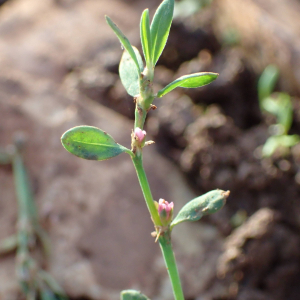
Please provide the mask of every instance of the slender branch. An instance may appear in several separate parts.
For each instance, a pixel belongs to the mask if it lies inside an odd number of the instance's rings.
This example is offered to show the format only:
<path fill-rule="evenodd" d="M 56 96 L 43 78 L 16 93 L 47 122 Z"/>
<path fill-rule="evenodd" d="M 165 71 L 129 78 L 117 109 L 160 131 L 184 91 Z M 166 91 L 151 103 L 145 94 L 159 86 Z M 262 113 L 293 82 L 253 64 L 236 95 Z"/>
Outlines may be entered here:
<path fill-rule="evenodd" d="M 176 300 L 184 300 L 184 296 L 183 293 L 180 279 L 177 267 L 175 258 L 172 247 L 171 238 L 170 234 L 171 234 L 170 230 L 160 236 L 159 241 L 159 242 L 161 249 L 167 269 L 171 282 L 175 299 Z"/>
<path fill-rule="evenodd" d="M 19 219 L 23 220 L 27 220 L 32 216 L 34 216 L 35 211 L 35 207 L 33 207 L 29 208 L 32 203 L 31 202 L 31 192 L 29 189 L 29 185 L 27 181 L 27 176 L 25 168 L 20 154 L 17 152 L 14 157 L 13 162 L 13 168 L 15 180 L 15 187 L 17 192 L 17 196 L 19 211 Z"/>
<path fill-rule="evenodd" d="M 144 170 L 142 160 L 142 154 L 141 149 L 132 159 L 134 165 L 136 170 L 140 185 L 147 205 L 149 211 L 155 226 L 162 226 L 161 221 L 157 210 L 154 203 L 153 198 L 147 178 L 147 177 Z"/>
<path fill-rule="evenodd" d="M 17 197 L 19 212 L 19 235 L 19 242 L 30 239 L 29 236 L 35 234 L 39 237 L 43 247 L 46 255 L 49 256 L 50 254 L 50 241 L 49 241 L 46 233 L 40 225 L 39 223 L 37 210 L 32 193 L 27 173 L 25 166 L 23 162 L 22 155 L 17 151 L 14 156 L 13 161 L 13 169 L 15 180 L 15 186 L 17 193 Z M 28 246 L 25 241 L 24 247 Z M 28 237 L 22 237 L 26 235 Z"/>
<path fill-rule="evenodd" d="M 159 240 L 160 247 L 163 254 L 164 259 L 172 285 L 175 300 L 184 300 L 184 297 L 177 267 L 175 258 L 172 247 L 171 240 L 171 232 L 169 228 L 168 230 L 160 235 Z M 132 158 L 137 174 L 144 197 L 146 201 L 147 206 L 153 221 L 157 230 L 162 224 L 156 206 L 155 206 L 150 188 L 143 166 L 142 161 L 142 149 L 138 149 L 137 153 Z"/>

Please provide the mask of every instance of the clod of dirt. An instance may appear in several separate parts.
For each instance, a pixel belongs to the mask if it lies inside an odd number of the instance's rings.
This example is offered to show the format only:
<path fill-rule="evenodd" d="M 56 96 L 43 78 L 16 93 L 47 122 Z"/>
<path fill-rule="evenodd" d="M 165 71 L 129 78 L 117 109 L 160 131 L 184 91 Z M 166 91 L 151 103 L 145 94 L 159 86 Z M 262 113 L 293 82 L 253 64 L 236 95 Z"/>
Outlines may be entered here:
<path fill-rule="evenodd" d="M 294 299 L 292 295 L 296 294 L 299 288 L 296 284 L 296 279 L 299 275 L 299 269 L 300 257 L 299 253 L 300 239 L 296 231 L 281 223 L 280 220 L 280 213 L 267 208 L 262 208 L 249 218 L 243 225 L 238 228 L 226 239 L 224 253 L 219 257 L 218 270 L 219 276 L 232 283 L 236 282 L 236 294 L 239 293 L 238 299 L 248 299 L 252 293 L 253 299 Z M 260 292 L 258 287 L 262 287 Z"/>

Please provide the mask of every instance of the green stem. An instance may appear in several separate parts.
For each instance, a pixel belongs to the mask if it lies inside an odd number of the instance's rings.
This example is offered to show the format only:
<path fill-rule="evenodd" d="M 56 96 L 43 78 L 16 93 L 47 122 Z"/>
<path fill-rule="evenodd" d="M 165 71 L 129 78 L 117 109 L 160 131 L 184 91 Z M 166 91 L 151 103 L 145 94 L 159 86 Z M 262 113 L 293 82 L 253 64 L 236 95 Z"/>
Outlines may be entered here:
<path fill-rule="evenodd" d="M 15 179 L 15 189 L 16 187 L 18 205 L 19 213 L 18 220 L 22 227 L 18 229 L 19 243 L 24 249 L 28 247 L 28 241 L 33 233 L 29 228 L 33 227 L 33 229 L 39 238 L 46 254 L 48 257 L 50 254 L 50 243 L 47 236 L 45 232 L 41 227 L 39 223 L 37 209 L 34 200 L 30 185 L 29 180 L 22 156 L 19 152 L 16 152 L 13 159 L 13 171 Z"/>
<path fill-rule="evenodd" d="M 141 108 L 137 103 L 135 110 L 135 121 L 134 128 L 138 127 L 142 129 L 143 129 L 147 113 L 145 110 L 146 109 Z"/>
<path fill-rule="evenodd" d="M 170 230 L 166 231 L 159 237 L 159 242 L 171 282 L 175 299 L 176 300 L 184 300 L 184 298 L 179 275 L 178 272 L 175 258 L 172 247 L 170 234 Z M 148 209 L 150 213 L 155 226 L 162 226 L 162 224 L 156 207 L 155 206 L 149 184 L 143 167 L 142 160 L 142 153 L 140 149 L 132 159 L 136 170 L 139 181 Z"/>
<path fill-rule="evenodd" d="M 14 156 L 13 161 L 13 170 L 15 181 L 15 186 L 17 194 L 17 198 L 19 211 L 19 219 L 29 220 L 32 218 L 36 218 L 36 209 L 33 202 L 28 180 L 27 173 L 25 169 L 21 155 L 17 152 Z"/>
<path fill-rule="evenodd" d="M 140 79 L 140 95 L 136 98 L 135 117 L 135 121 L 134 128 L 138 127 L 142 129 L 143 129 L 147 113 L 151 107 L 151 105 L 154 99 L 152 87 L 152 80 L 149 80 L 148 76 L 149 74 L 145 74 L 144 77 Z M 153 76 L 153 72 L 152 75 L 149 76 Z"/>
<path fill-rule="evenodd" d="M 156 226 L 162 226 L 161 221 L 156 207 L 154 203 L 153 198 L 147 178 L 147 177 L 144 170 L 142 160 L 142 154 L 140 149 L 133 158 L 132 156 L 132 160 L 136 170 L 140 185 L 147 205 L 149 211 L 153 221 Z"/>
<path fill-rule="evenodd" d="M 176 263 L 175 257 L 173 252 L 170 233 L 171 233 L 170 230 L 160 236 L 159 241 L 161 249 L 167 269 L 171 282 L 175 299 L 176 300 L 184 300 L 184 297 L 182 289 L 179 275 Z"/>
<path fill-rule="evenodd" d="M 180 280 L 174 255 L 171 242 L 170 229 L 161 233 L 162 227 L 162 223 L 157 209 L 154 203 L 149 184 L 144 169 L 142 159 L 142 148 L 136 148 L 134 155 L 131 155 L 132 160 L 136 170 L 139 181 L 147 206 L 156 229 L 157 234 L 161 234 L 159 238 L 159 242 L 171 282 L 175 299 L 176 300 L 184 300 L 184 298 Z M 147 113 L 154 98 L 151 84 L 153 75 L 153 73 L 150 74 L 151 80 L 144 85 L 142 81 L 140 85 L 141 87 L 141 98 L 137 100 L 135 112 L 135 121 L 134 128 L 138 127 L 143 129 Z M 143 103 L 141 108 L 141 106 L 139 102 Z"/>

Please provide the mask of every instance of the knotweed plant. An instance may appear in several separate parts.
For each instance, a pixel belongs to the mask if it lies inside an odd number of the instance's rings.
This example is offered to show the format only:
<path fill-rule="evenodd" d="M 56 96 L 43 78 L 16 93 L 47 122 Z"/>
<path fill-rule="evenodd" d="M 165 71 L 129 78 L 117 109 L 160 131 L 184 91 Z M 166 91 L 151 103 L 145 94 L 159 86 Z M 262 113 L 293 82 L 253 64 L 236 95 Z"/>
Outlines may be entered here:
<path fill-rule="evenodd" d="M 34 255 L 40 242 L 43 248 L 43 258 L 48 260 L 50 252 L 50 241 L 46 233 L 40 225 L 38 214 L 30 184 L 27 169 L 23 160 L 25 141 L 23 134 L 16 134 L 14 143 L 0 150 L 0 165 L 6 165 L 11 164 L 13 169 L 17 203 L 18 209 L 17 232 L 4 240 L 0 241 L 0 255 L 4 255 L 14 251 L 16 252 L 16 277 L 20 284 L 23 293 L 26 300 L 34 300 L 38 299 L 47 300 L 66 300 L 68 299 L 65 293 L 55 280 L 42 266 L 43 265 Z"/>
<path fill-rule="evenodd" d="M 118 38 L 124 50 L 119 67 L 119 73 L 122 83 L 129 95 L 134 98 L 135 106 L 135 119 L 134 126 L 131 136 L 131 150 L 115 142 L 109 134 L 97 128 L 89 126 L 80 126 L 72 128 L 63 134 L 62 143 L 67 151 L 81 158 L 100 161 L 114 157 L 124 152 L 128 154 L 132 160 L 155 230 L 152 235 L 159 244 L 163 255 L 172 286 L 175 300 L 184 300 L 182 288 L 171 243 L 171 234 L 173 227 L 182 222 L 199 220 L 202 216 L 214 213 L 223 207 L 230 191 L 214 190 L 209 192 L 188 202 L 173 220 L 173 203 L 162 199 L 157 202 L 153 200 L 151 191 L 143 165 L 143 148 L 154 141 L 147 141 L 144 125 L 147 114 L 150 110 L 157 108 L 153 104 L 154 98 L 161 98 L 177 87 L 188 88 L 197 88 L 208 84 L 217 79 L 218 74 L 208 72 L 191 74 L 180 77 L 157 92 L 153 91 L 153 82 L 155 66 L 165 46 L 169 33 L 173 17 L 174 5 L 174 0 L 164 0 L 157 9 L 150 25 L 148 8 L 142 13 L 140 25 L 140 32 L 145 64 L 137 48 L 131 45 L 128 39 L 110 18 L 106 15 L 106 21 Z M 126 290 L 121 293 L 121 299 L 148 299 L 145 295 L 133 290 Z"/>

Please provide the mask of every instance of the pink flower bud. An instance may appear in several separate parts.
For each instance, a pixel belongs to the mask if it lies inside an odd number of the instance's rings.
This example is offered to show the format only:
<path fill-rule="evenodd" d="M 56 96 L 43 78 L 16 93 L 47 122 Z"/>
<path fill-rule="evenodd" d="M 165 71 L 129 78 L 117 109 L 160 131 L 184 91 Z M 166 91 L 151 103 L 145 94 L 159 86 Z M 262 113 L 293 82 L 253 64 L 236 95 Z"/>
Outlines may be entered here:
<path fill-rule="evenodd" d="M 166 206 L 166 212 L 169 213 L 172 209 L 173 211 L 174 205 L 174 204 L 175 203 L 171 202 L 167 205 Z"/>
<path fill-rule="evenodd" d="M 169 223 L 171 220 L 173 212 L 174 204 L 173 202 L 169 202 L 163 199 L 159 199 L 158 208 L 158 212 L 162 219 L 163 223 Z"/>
<path fill-rule="evenodd" d="M 136 127 L 134 132 L 136 137 L 138 138 L 139 142 L 142 142 L 144 139 L 146 135 L 146 131 L 142 130 L 138 127 Z"/>

